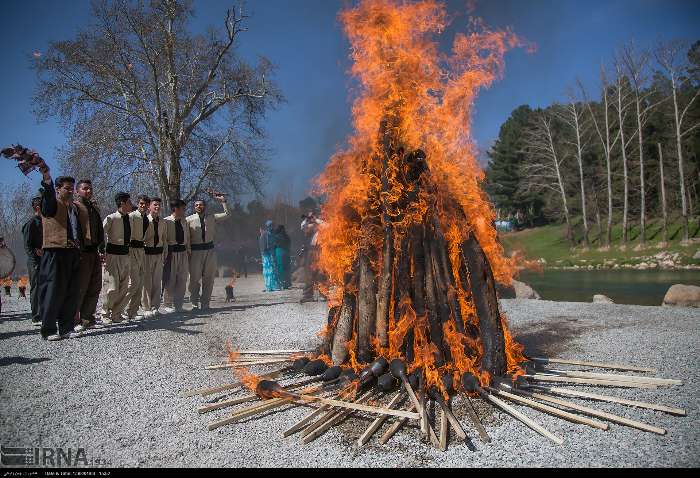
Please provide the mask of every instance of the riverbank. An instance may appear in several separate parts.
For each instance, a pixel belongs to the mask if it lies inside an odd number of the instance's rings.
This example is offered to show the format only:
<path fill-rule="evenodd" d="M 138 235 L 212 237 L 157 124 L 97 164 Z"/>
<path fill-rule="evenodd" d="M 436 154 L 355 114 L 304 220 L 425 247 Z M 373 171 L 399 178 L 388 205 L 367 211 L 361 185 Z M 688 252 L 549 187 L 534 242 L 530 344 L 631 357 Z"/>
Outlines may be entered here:
<path fill-rule="evenodd" d="M 92 331 L 82 338 L 50 343 L 41 340 L 27 317 L 28 301 L 3 297 L 3 315 L 0 324 L 0 400 L 4 406 L 0 418 L 0 439 L 5 446 L 85 449 L 87 457 L 115 467 L 255 467 L 502 467 L 590 467 L 671 466 L 697 467 L 700 463 L 700 431 L 698 427 L 700 392 L 696 355 L 700 331 L 697 309 L 570 303 L 529 300 L 500 300 L 515 338 L 533 355 L 628 363 L 657 367 L 659 376 L 682 379 L 684 386 L 654 390 L 610 389 L 606 394 L 687 408 L 688 417 L 676 417 L 659 412 L 596 402 L 596 408 L 668 429 L 664 437 L 611 423 L 608 431 L 572 424 L 519 405 L 514 406 L 565 440 L 559 447 L 479 399 L 473 401 L 493 443 L 483 445 L 469 426 L 463 401 L 455 400 L 455 412 L 475 446 L 474 452 L 454 438 L 447 452 L 441 452 L 421 442 L 419 428 L 409 425 L 382 447 L 375 438 L 359 450 L 355 442 L 371 420 L 355 416 L 305 446 L 295 437 L 283 438 L 281 433 L 309 412 L 300 406 L 207 432 L 207 422 L 227 415 L 230 409 L 202 416 L 195 409 L 205 402 L 199 397 L 182 398 L 179 393 L 187 389 L 218 385 L 234 380 L 229 370 L 206 371 L 203 366 L 225 359 L 225 341 L 242 348 L 308 348 L 319 342 L 316 332 L 326 323 L 326 303 L 299 304 L 300 289 L 263 294 L 260 275 L 236 282 L 236 303 L 223 303 L 225 280 L 216 280 L 211 314 L 184 313 Z M 269 369 L 259 366 L 252 371 L 259 373 Z M 592 403 L 573 399 L 584 406 Z"/>
<path fill-rule="evenodd" d="M 598 247 L 599 235 L 592 232 L 590 240 L 593 245 L 587 248 L 580 246 L 572 248 L 565 237 L 565 225 L 551 225 L 509 233 L 501 233 L 500 238 L 508 255 L 517 252 L 524 255 L 527 260 L 535 262 L 544 269 L 563 270 L 700 270 L 700 228 L 691 228 L 692 236 L 688 242 L 679 241 L 679 230 L 672 227 L 670 236 L 671 240 L 665 243 L 660 241 L 658 232 L 653 223 L 649 226 L 648 240 L 643 248 L 639 246 L 636 230 L 630 232 L 630 242 L 626 247 L 620 246 L 618 237 L 613 235 L 614 244 L 610 247 Z"/>

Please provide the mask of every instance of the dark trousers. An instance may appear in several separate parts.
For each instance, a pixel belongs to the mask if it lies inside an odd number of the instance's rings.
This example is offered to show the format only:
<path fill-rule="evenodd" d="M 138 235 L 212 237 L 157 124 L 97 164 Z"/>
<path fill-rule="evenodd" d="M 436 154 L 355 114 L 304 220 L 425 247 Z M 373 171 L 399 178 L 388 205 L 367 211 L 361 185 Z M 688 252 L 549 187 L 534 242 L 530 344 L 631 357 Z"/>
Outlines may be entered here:
<path fill-rule="evenodd" d="M 98 252 L 81 252 L 80 258 L 79 277 L 78 307 L 77 309 L 80 314 L 80 321 L 75 322 L 86 321 L 90 323 L 95 323 L 95 314 L 98 301 L 102 286 L 102 267 Z"/>
<path fill-rule="evenodd" d="M 31 316 L 32 323 L 41 321 L 39 306 L 39 295 L 38 285 L 39 279 L 40 261 L 28 260 L 27 262 L 27 266 L 29 278 L 30 294 Z"/>
<path fill-rule="evenodd" d="M 42 336 L 47 337 L 55 333 L 66 334 L 73 330 L 74 322 L 74 317 L 78 307 L 79 282 L 78 277 L 80 262 L 80 251 L 76 249 L 45 249 L 42 256 L 39 274 L 40 314 L 42 322 L 41 331 Z"/>

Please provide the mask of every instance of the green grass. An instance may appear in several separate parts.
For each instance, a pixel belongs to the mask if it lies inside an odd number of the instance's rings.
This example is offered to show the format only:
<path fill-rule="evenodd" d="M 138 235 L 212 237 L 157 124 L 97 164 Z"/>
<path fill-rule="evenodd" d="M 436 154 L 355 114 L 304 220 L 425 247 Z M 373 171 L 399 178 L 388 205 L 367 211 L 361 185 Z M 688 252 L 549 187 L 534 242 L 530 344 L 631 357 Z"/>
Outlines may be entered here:
<path fill-rule="evenodd" d="M 652 256 L 662 251 L 681 254 L 680 262 L 684 264 L 700 264 L 700 260 L 695 260 L 691 258 L 700 247 L 697 243 L 681 245 L 682 226 L 680 222 L 669 224 L 669 243 L 662 249 L 658 247 L 661 239 L 662 223 L 659 219 L 648 220 L 646 247 L 642 250 L 634 250 L 639 243 L 639 229 L 637 224 L 630 229 L 628 247 L 624 250 L 620 250 L 622 231 L 621 225 L 614 225 L 612 233 L 613 243 L 609 251 L 601 250 L 604 241 L 605 231 L 599 231 L 596 225 L 592 226 L 589 235 L 590 247 L 586 250 L 581 244 L 581 227 L 577 221 L 574 225 L 577 246 L 572 248 L 565 237 L 566 227 L 561 224 L 523 230 L 518 232 L 501 234 L 501 239 L 507 254 L 520 249 L 528 259 L 545 259 L 548 266 L 595 265 L 612 260 L 620 264 L 635 264 L 643 261 L 644 257 Z M 692 238 L 697 241 L 700 237 L 700 225 L 691 221 L 689 232 Z"/>

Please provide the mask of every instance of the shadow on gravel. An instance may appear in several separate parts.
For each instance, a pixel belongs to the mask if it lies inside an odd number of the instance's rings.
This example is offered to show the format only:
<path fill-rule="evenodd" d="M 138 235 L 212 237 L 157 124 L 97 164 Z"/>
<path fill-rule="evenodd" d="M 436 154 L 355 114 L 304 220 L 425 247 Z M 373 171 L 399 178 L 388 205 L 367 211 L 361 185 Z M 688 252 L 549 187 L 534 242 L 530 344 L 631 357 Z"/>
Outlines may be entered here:
<path fill-rule="evenodd" d="M 0 316 L 0 323 L 6 321 L 14 321 L 29 320 L 30 318 L 30 312 L 25 312 L 27 313 L 22 313 L 8 314 Z"/>
<path fill-rule="evenodd" d="M 46 357 L 36 358 L 32 358 L 16 356 L 14 357 L 4 357 L 0 358 L 0 367 L 4 366 L 15 365 L 26 365 L 45 362 L 51 360 Z"/>
<path fill-rule="evenodd" d="M 514 337 L 517 342 L 524 345 L 526 354 L 532 356 L 548 356 L 553 357 L 559 355 L 567 349 L 566 345 L 574 339 L 593 329 L 593 327 L 580 324 L 576 318 L 566 317 L 562 316 L 557 318 L 564 320 L 561 322 L 547 322 L 546 326 L 542 326 L 523 332 L 516 332 Z"/>
<path fill-rule="evenodd" d="M 120 334 L 123 333 L 133 333 L 157 330 L 168 330 L 177 333 L 188 335 L 195 335 L 203 333 L 197 330 L 189 330 L 182 327 L 192 327 L 206 325 L 201 322 L 197 322 L 185 323 L 185 321 L 190 320 L 195 317 L 189 314 L 185 316 L 167 316 L 159 318 L 156 320 L 144 320 L 137 322 L 131 322 L 121 325 L 117 324 L 106 328 L 96 329 L 92 329 L 84 338 L 91 336 Z"/>

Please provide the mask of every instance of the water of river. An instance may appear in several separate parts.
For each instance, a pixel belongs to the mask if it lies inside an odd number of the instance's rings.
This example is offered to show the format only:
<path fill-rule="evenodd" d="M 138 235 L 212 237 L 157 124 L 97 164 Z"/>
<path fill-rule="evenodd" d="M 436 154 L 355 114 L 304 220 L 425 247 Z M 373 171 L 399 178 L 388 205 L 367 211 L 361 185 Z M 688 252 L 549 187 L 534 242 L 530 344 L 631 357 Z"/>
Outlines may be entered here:
<path fill-rule="evenodd" d="M 615 303 L 643 305 L 661 305 L 665 294 L 670 286 L 674 284 L 700 285 L 700 270 L 666 271 L 606 270 L 580 271 L 558 270 L 545 270 L 545 273 L 529 272 L 523 272 L 518 279 L 530 285 L 546 300 L 561 301 L 591 302 L 594 294 L 602 294 L 611 298 Z"/>

